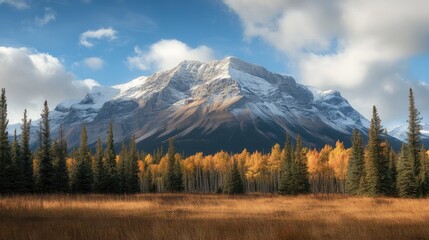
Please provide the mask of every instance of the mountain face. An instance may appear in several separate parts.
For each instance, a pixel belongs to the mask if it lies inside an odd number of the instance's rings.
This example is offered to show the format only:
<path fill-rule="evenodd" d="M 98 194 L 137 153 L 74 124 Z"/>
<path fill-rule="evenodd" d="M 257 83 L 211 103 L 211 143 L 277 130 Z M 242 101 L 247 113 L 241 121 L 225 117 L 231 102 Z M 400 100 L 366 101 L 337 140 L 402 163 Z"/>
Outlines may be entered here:
<path fill-rule="evenodd" d="M 296 83 L 292 77 L 271 72 L 260 66 L 254 65 L 233 57 L 229 57 L 222 60 L 205 63 L 194 61 L 184 61 L 171 70 L 160 72 L 148 77 L 141 77 L 125 84 L 108 87 L 95 87 L 82 99 L 73 99 L 62 102 L 50 113 L 54 137 L 60 125 L 64 128 L 70 146 L 78 146 L 82 123 L 86 124 L 90 144 L 94 144 L 99 136 L 104 140 L 109 122 L 113 123 L 116 144 L 129 140 L 133 134 L 137 138 L 138 146 L 145 151 L 151 151 L 162 144 L 170 137 L 174 137 L 177 151 L 189 154 L 199 151 L 206 153 L 212 153 L 222 149 L 229 152 L 239 152 L 246 148 L 251 151 L 269 151 L 274 143 L 284 143 L 286 133 L 294 138 L 298 133 L 302 136 L 304 144 L 310 147 L 321 147 L 325 144 L 334 144 L 337 139 L 349 145 L 352 131 L 355 127 L 366 135 L 369 122 L 353 108 L 337 91 L 322 91 Z"/>
<path fill-rule="evenodd" d="M 407 138 L 408 124 L 402 124 L 394 127 L 387 131 L 390 136 L 397 138 L 403 142 L 407 142 Z M 429 145 L 429 124 L 423 123 L 420 125 L 422 126 L 421 135 L 421 141 L 427 148 Z"/>

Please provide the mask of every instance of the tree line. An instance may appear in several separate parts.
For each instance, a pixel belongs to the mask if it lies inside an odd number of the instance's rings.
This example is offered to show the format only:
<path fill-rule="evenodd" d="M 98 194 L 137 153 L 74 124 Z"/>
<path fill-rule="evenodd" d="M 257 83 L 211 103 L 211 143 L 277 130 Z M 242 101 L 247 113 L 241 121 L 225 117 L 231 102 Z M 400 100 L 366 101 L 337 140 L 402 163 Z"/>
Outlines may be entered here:
<path fill-rule="evenodd" d="M 106 139 L 98 139 L 95 152 L 91 152 L 88 146 L 86 126 L 82 125 L 80 147 L 69 152 L 63 129 L 59 128 L 59 137 L 53 141 L 50 135 L 49 109 L 46 100 L 41 116 L 38 134 L 38 147 L 33 153 L 30 149 L 30 121 L 25 110 L 22 122 L 20 139 L 15 132 L 13 141 L 9 141 L 6 97 L 5 88 L 1 90 L 0 101 L 0 194 L 55 193 L 102 193 L 129 194 L 143 192 L 181 192 L 222 193 L 237 194 L 254 192 L 275 193 L 294 195 L 310 193 L 317 194 L 341 194 L 376 196 L 422 197 L 427 195 L 429 190 L 429 166 L 428 151 L 422 146 L 420 138 L 421 120 L 418 110 L 415 108 L 413 90 L 409 90 L 409 114 L 407 140 L 403 145 L 399 153 L 395 153 L 388 141 L 375 106 L 368 134 L 368 144 L 364 144 L 362 133 L 353 130 L 352 147 L 347 150 L 340 141 L 334 147 L 327 145 L 320 150 L 304 147 L 299 134 L 293 139 L 287 136 L 284 145 L 275 144 L 269 153 L 264 154 L 258 151 L 251 153 L 244 149 L 241 153 L 231 154 L 221 151 L 211 155 L 205 155 L 201 152 L 185 157 L 175 151 L 173 139 L 169 139 L 168 150 L 165 154 L 161 147 L 151 154 L 138 151 L 134 136 L 117 152 L 115 148 L 112 123 L 109 124 Z"/>

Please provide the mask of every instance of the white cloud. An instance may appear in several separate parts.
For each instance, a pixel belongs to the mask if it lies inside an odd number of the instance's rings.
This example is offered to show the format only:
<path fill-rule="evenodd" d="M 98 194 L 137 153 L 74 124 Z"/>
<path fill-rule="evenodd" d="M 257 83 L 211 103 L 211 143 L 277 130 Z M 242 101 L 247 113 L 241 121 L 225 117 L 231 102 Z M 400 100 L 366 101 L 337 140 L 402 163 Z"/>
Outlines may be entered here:
<path fill-rule="evenodd" d="M 25 48 L 0 47 L 0 86 L 6 89 L 8 104 L 8 115 L 11 123 L 20 122 L 24 109 L 27 109 L 30 117 L 34 119 L 39 119 L 43 101 L 47 99 L 51 110 L 62 100 L 69 98 L 83 97 L 92 86 L 99 85 L 96 81 L 88 79 L 81 81 L 76 79 L 71 73 L 67 72 L 61 62 L 55 57 L 45 53 L 41 53 Z"/>
<path fill-rule="evenodd" d="M 35 20 L 35 24 L 40 27 L 41 27 L 56 19 L 56 13 L 53 9 L 49 8 L 45 8 L 45 14 L 41 17 L 36 17 Z"/>
<path fill-rule="evenodd" d="M 186 44 L 178 40 L 172 39 L 162 40 L 151 45 L 147 51 L 142 51 L 139 47 L 135 47 L 135 56 L 127 58 L 128 62 L 131 68 L 135 68 L 141 70 L 149 70 L 153 71 L 164 70 L 172 68 L 179 64 L 182 61 L 187 60 L 208 61 L 214 59 L 214 55 L 212 49 L 204 45 L 199 46 L 195 48 L 191 48 Z"/>
<path fill-rule="evenodd" d="M 29 6 L 26 0 L 0 0 L 0 5 L 3 4 L 7 4 L 16 8 L 20 10 L 29 8 Z"/>
<path fill-rule="evenodd" d="M 97 30 L 89 30 L 85 32 L 80 35 L 80 43 L 81 45 L 86 47 L 90 47 L 94 46 L 94 43 L 90 40 L 99 39 L 103 39 L 112 40 L 116 38 L 117 32 L 117 31 L 110 27 L 108 28 L 101 28 Z"/>
<path fill-rule="evenodd" d="M 407 89 L 411 87 L 415 88 L 418 107 L 429 117 L 429 105 L 423 103 L 429 101 L 429 88 L 421 83 L 407 80 L 407 61 L 416 54 L 429 51 L 429 15 L 427 11 L 429 4 L 428 0 L 412 0 L 408 1 L 396 0 L 362 0 L 358 1 L 352 0 L 339 1 L 335 0 L 320 1 L 316 0 L 288 1 L 280 0 L 223 0 L 239 16 L 243 25 L 245 37 L 249 39 L 257 37 L 262 39 L 286 55 L 291 62 L 297 75 L 304 83 L 322 88 L 333 88 L 341 91 L 359 111 L 370 117 L 371 105 L 378 105 L 382 119 L 388 121 L 405 120 L 407 109 Z"/>
<path fill-rule="evenodd" d="M 101 58 L 95 57 L 88 57 L 90 58 L 86 58 L 82 61 L 84 65 L 92 70 L 99 70 L 103 68 L 104 62 Z"/>

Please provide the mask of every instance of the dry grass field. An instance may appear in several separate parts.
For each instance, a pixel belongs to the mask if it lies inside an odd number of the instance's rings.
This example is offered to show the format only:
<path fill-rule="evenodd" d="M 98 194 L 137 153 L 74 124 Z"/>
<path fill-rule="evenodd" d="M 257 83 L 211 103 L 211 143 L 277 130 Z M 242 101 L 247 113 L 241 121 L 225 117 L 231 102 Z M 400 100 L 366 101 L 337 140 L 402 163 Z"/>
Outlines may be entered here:
<path fill-rule="evenodd" d="M 381 198 L 326 197 L 322 198 L 313 196 L 286 197 L 275 195 L 248 195 L 240 196 L 173 194 L 143 194 L 126 196 L 98 195 L 74 195 L 12 196 L 0 198 L 0 239 L 148 239 L 378 239 L 429 239 L 429 199 L 403 199 Z"/>

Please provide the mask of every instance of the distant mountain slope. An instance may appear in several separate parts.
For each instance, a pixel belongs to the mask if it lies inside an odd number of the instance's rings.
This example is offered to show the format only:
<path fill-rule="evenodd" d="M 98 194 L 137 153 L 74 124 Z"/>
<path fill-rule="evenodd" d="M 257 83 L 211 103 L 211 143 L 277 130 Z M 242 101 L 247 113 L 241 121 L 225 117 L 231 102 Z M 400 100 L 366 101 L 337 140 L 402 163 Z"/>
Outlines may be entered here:
<path fill-rule="evenodd" d="M 86 123 L 90 144 L 94 143 L 99 136 L 104 139 L 109 121 L 113 122 L 116 143 L 126 141 L 134 134 L 137 139 L 139 147 L 147 151 L 151 151 L 171 137 L 175 138 L 177 149 L 187 154 L 199 151 L 212 153 L 221 149 L 231 152 L 237 152 L 243 149 L 266 151 L 276 142 L 283 144 L 285 133 L 294 137 L 299 133 L 303 138 L 304 144 L 310 147 L 321 147 L 325 144 L 334 144 L 336 140 L 344 141 L 348 146 L 354 127 L 366 135 L 369 122 L 358 112 L 336 91 L 323 91 L 296 83 L 292 77 L 271 72 L 260 66 L 248 63 L 233 57 L 229 57 L 222 60 L 205 63 L 194 61 L 184 61 L 171 70 L 156 73 L 148 77 L 141 77 L 125 84 L 108 87 L 94 87 L 84 99 L 68 100 L 61 103 L 51 112 L 52 127 L 54 134 L 62 124 L 71 147 L 78 145 L 81 124 Z"/>

